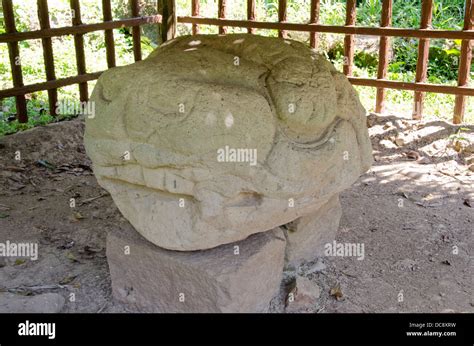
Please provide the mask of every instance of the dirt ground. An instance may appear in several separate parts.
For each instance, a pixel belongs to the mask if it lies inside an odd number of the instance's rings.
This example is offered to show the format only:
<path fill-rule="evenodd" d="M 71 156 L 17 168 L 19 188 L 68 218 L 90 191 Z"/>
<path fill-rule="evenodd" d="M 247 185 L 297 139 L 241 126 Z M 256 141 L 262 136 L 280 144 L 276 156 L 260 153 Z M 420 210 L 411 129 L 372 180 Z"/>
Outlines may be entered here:
<path fill-rule="evenodd" d="M 460 128 L 441 121 L 421 123 L 395 117 L 370 115 L 367 119 L 373 145 L 375 162 L 371 170 L 361 177 L 353 187 L 342 194 L 343 215 L 337 238 L 338 243 L 364 243 L 365 255 L 363 261 L 353 257 L 324 257 L 300 268 L 298 272 L 320 288 L 320 296 L 316 305 L 308 307 L 309 312 L 474 312 L 472 255 L 474 222 L 474 126 Z M 117 228 L 132 228 L 115 206 L 110 196 L 97 185 L 82 144 L 83 122 L 77 119 L 34 129 L 0 139 L 0 241 L 39 243 L 39 258 L 35 261 L 0 257 L 0 295 L 22 298 L 47 293 L 57 293 L 66 299 L 59 309 L 63 312 L 125 312 L 127 308 L 113 301 L 105 250 L 106 233 Z M 76 207 L 70 208 L 71 198 L 75 199 Z"/>

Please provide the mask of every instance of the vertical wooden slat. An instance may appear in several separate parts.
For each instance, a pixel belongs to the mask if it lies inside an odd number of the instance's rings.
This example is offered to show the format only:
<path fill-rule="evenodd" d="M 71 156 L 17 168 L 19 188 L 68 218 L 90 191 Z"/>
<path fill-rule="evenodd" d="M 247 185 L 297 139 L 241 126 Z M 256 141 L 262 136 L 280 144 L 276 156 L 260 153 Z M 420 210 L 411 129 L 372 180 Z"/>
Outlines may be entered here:
<path fill-rule="evenodd" d="M 115 55 L 115 46 L 114 41 L 113 30 L 105 30 L 104 35 L 105 42 L 106 48 L 107 64 L 109 68 L 116 66 Z M 111 0 L 102 0 L 103 20 L 106 21 L 112 21 Z"/>
<path fill-rule="evenodd" d="M 344 74 L 348 76 L 352 75 L 352 71 L 354 50 L 354 35 L 345 35 L 344 42 L 344 61 L 343 70 Z M 356 21 L 356 0 L 347 0 L 346 5 L 346 19 L 345 26 L 354 26 Z"/>
<path fill-rule="evenodd" d="M 142 60 L 141 47 L 141 30 L 140 26 L 135 26 L 133 27 L 132 28 L 132 38 L 133 42 L 134 60 L 138 61 Z M 139 4 L 138 0 L 130 0 L 130 2 L 132 17 L 139 17 Z"/>
<path fill-rule="evenodd" d="M 43 52 L 45 67 L 46 77 L 48 81 L 56 79 L 55 74 L 54 60 L 53 53 L 52 42 L 51 38 L 43 38 L 42 41 Z M 37 0 L 38 16 L 41 29 L 49 29 L 50 27 L 49 13 L 48 8 L 48 4 L 47 0 Z M 58 98 L 57 89 L 49 89 L 48 92 L 48 98 L 50 113 L 51 116 L 56 116 L 56 110 Z"/>
<path fill-rule="evenodd" d="M 226 17 L 226 10 L 227 4 L 226 0 L 219 0 L 218 3 L 218 18 L 221 19 L 225 19 Z M 223 26 L 219 26 L 219 34 L 226 34 L 227 32 L 227 28 Z"/>
<path fill-rule="evenodd" d="M 199 16 L 200 11 L 199 0 L 192 0 L 192 16 Z M 192 34 L 195 35 L 199 34 L 199 28 L 197 24 L 192 24 Z"/>
<path fill-rule="evenodd" d="M 75 49 L 76 55 L 76 59 L 78 74 L 86 74 L 86 67 L 84 47 L 84 43 L 83 34 L 75 34 L 74 37 Z M 73 12 L 72 21 L 73 26 L 82 25 L 80 5 L 79 0 L 70 0 L 71 8 Z M 88 89 L 87 82 L 79 83 L 80 102 L 88 101 Z"/>
<path fill-rule="evenodd" d="M 278 21 L 281 22 L 286 22 L 287 18 L 287 0 L 279 0 L 278 13 Z M 287 36 L 287 34 L 285 30 L 279 30 L 278 33 L 278 37 L 282 38 L 286 38 Z"/>
<path fill-rule="evenodd" d="M 256 17 L 255 15 L 256 7 L 256 1 L 254 0 L 247 0 L 247 19 L 250 21 L 255 21 Z M 255 33 L 255 28 L 248 28 L 248 33 L 253 34 Z"/>
<path fill-rule="evenodd" d="M 12 74 L 12 79 L 14 87 L 23 87 L 23 81 L 20 57 L 18 43 L 16 42 L 9 42 L 8 45 L 9 57 Z M 11 0 L 2 0 L 3 13 L 6 33 L 13 33 L 17 32 L 15 25 L 13 6 Z M 24 95 L 15 97 L 16 103 L 17 120 L 21 123 L 26 123 L 28 120 L 26 100 Z"/>
<path fill-rule="evenodd" d="M 418 57 L 416 71 L 416 82 L 425 82 L 427 77 L 427 70 L 429 55 L 429 39 L 421 38 L 419 41 L 418 53 Z M 431 26 L 432 18 L 433 0 L 422 0 L 422 8 L 420 29 L 426 29 Z M 424 93 L 423 92 L 415 91 L 414 94 L 414 106 L 412 118 L 417 120 L 422 118 Z"/>
<path fill-rule="evenodd" d="M 459 65 L 458 82 L 458 86 L 466 86 L 468 85 L 470 69 L 472 58 L 472 40 L 463 40 L 461 47 L 461 56 Z M 455 103 L 453 119 L 453 124 L 459 124 L 463 122 L 466 100 L 465 96 L 461 95 L 456 95 L 455 99 Z M 464 25 L 463 30 L 472 30 L 474 22 L 474 3 L 470 0 L 466 0 L 465 12 L 464 21 Z"/>
<path fill-rule="evenodd" d="M 176 36 L 176 32 L 177 20 L 175 2 L 174 0 L 163 0 L 162 11 L 162 43 L 172 39 Z"/>
<path fill-rule="evenodd" d="M 319 22 L 320 2 L 320 0 L 311 0 L 311 7 L 310 12 L 311 10 L 310 17 L 310 23 L 313 24 L 318 24 Z M 310 32 L 310 47 L 315 48 L 317 48 L 318 44 L 318 33 L 314 32 Z"/>
<path fill-rule="evenodd" d="M 380 36 L 379 53 L 379 57 L 377 79 L 385 79 L 387 72 L 389 60 L 389 48 L 390 42 L 389 38 L 385 36 Z M 381 23 L 381 27 L 388 27 L 391 25 L 392 11 L 392 0 L 383 0 L 382 7 Z M 380 113 L 384 112 L 385 90 L 384 88 L 377 88 L 375 112 Z"/>
<path fill-rule="evenodd" d="M 162 17 L 162 22 L 160 23 L 158 23 L 157 33 L 158 33 L 157 41 L 160 45 L 161 44 L 165 41 L 163 41 L 164 36 L 165 36 L 163 31 L 165 27 L 165 25 L 163 25 L 164 20 L 163 18 L 165 17 Z M 158 0 L 157 3 L 157 13 L 163 16 L 163 12 L 164 0 Z"/>

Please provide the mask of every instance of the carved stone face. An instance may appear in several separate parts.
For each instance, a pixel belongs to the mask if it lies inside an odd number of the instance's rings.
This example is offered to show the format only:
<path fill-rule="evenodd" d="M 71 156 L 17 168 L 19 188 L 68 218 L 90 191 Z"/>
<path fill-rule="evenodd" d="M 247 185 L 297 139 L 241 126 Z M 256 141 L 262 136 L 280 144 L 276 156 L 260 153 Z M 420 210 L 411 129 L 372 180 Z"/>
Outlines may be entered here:
<path fill-rule="evenodd" d="M 209 248 L 243 239 L 251 234 L 268 230 L 316 210 L 334 195 L 348 187 L 371 165 L 371 149 L 365 122 L 365 112 L 348 80 L 326 60 L 299 42 L 250 35 L 240 35 L 180 37 L 155 50 L 145 61 L 106 71 L 99 79 L 91 100 L 96 103 L 96 116 L 86 121 L 85 145 L 99 183 L 110 192 L 120 211 L 143 236 L 160 247 L 176 250 L 195 250 Z"/>

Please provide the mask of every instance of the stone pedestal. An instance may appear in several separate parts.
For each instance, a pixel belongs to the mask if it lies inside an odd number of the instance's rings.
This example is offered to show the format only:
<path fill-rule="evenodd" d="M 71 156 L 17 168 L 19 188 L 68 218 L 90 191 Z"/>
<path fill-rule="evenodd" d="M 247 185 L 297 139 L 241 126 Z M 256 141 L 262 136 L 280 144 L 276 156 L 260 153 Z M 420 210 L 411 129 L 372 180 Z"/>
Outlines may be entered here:
<path fill-rule="evenodd" d="M 283 268 L 295 269 L 302 263 L 324 255 L 324 246 L 335 239 L 341 215 L 341 208 L 338 195 L 335 195 L 319 209 L 288 224 L 272 230 L 253 235 L 242 241 L 220 246 L 207 250 L 181 252 L 163 249 L 148 241 L 131 227 L 124 230 L 120 229 L 109 233 L 107 239 L 107 256 L 111 275 L 113 296 L 133 310 L 143 312 L 266 312 L 270 302 L 277 294 L 281 284 Z M 295 305 L 289 310 L 293 312 L 301 310 L 306 300 Z"/>
<path fill-rule="evenodd" d="M 217 247 L 209 250 L 186 252 L 171 251 L 160 248 L 149 242 L 131 228 L 108 233 L 107 241 L 107 255 L 111 276 L 113 296 L 133 309 L 142 312 L 203 312 L 265 312 L 268 308 L 270 300 L 277 294 L 281 283 L 286 241 L 282 230 L 278 229 L 253 235 L 242 241 Z"/>
<path fill-rule="evenodd" d="M 334 195 L 329 201 L 316 211 L 300 218 L 282 227 L 287 239 L 286 254 L 287 267 L 291 268 L 297 266 L 305 261 L 311 261 L 318 257 L 324 256 L 324 248 L 325 244 L 330 243 L 335 239 L 342 213 L 338 195 Z"/>

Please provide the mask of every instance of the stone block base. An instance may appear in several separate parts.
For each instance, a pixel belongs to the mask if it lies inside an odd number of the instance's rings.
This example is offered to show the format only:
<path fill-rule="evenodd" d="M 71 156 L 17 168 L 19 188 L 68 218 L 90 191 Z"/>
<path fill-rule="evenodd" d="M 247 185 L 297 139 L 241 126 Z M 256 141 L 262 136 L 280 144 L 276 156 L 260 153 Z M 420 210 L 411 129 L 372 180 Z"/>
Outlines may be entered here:
<path fill-rule="evenodd" d="M 287 240 L 286 256 L 287 268 L 291 269 L 305 261 L 311 261 L 318 257 L 324 256 L 324 248 L 325 244 L 330 243 L 335 239 L 339 224 L 340 219 L 342 215 L 342 211 L 338 195 L 334 195 L 329 201 L 316 211 L 300 218 L 282 227 L 285 233 Z"/>
<path fill-rule="evenodd" d="M 286 240 L 282 230 L 278 228 L 271 231 L 255 234 L 242 241 L 217 247 L 209 250 L 187 252 L 169 251 L 153 245 L 132 229 L 114 231 L 109 233 L 107 239 L 107 255 L 111 276 L 113 297 L 138 311 L 146 312 L 266 312 L 271 300 L 277 293 L 281 283 L 284 261 Z"/>

